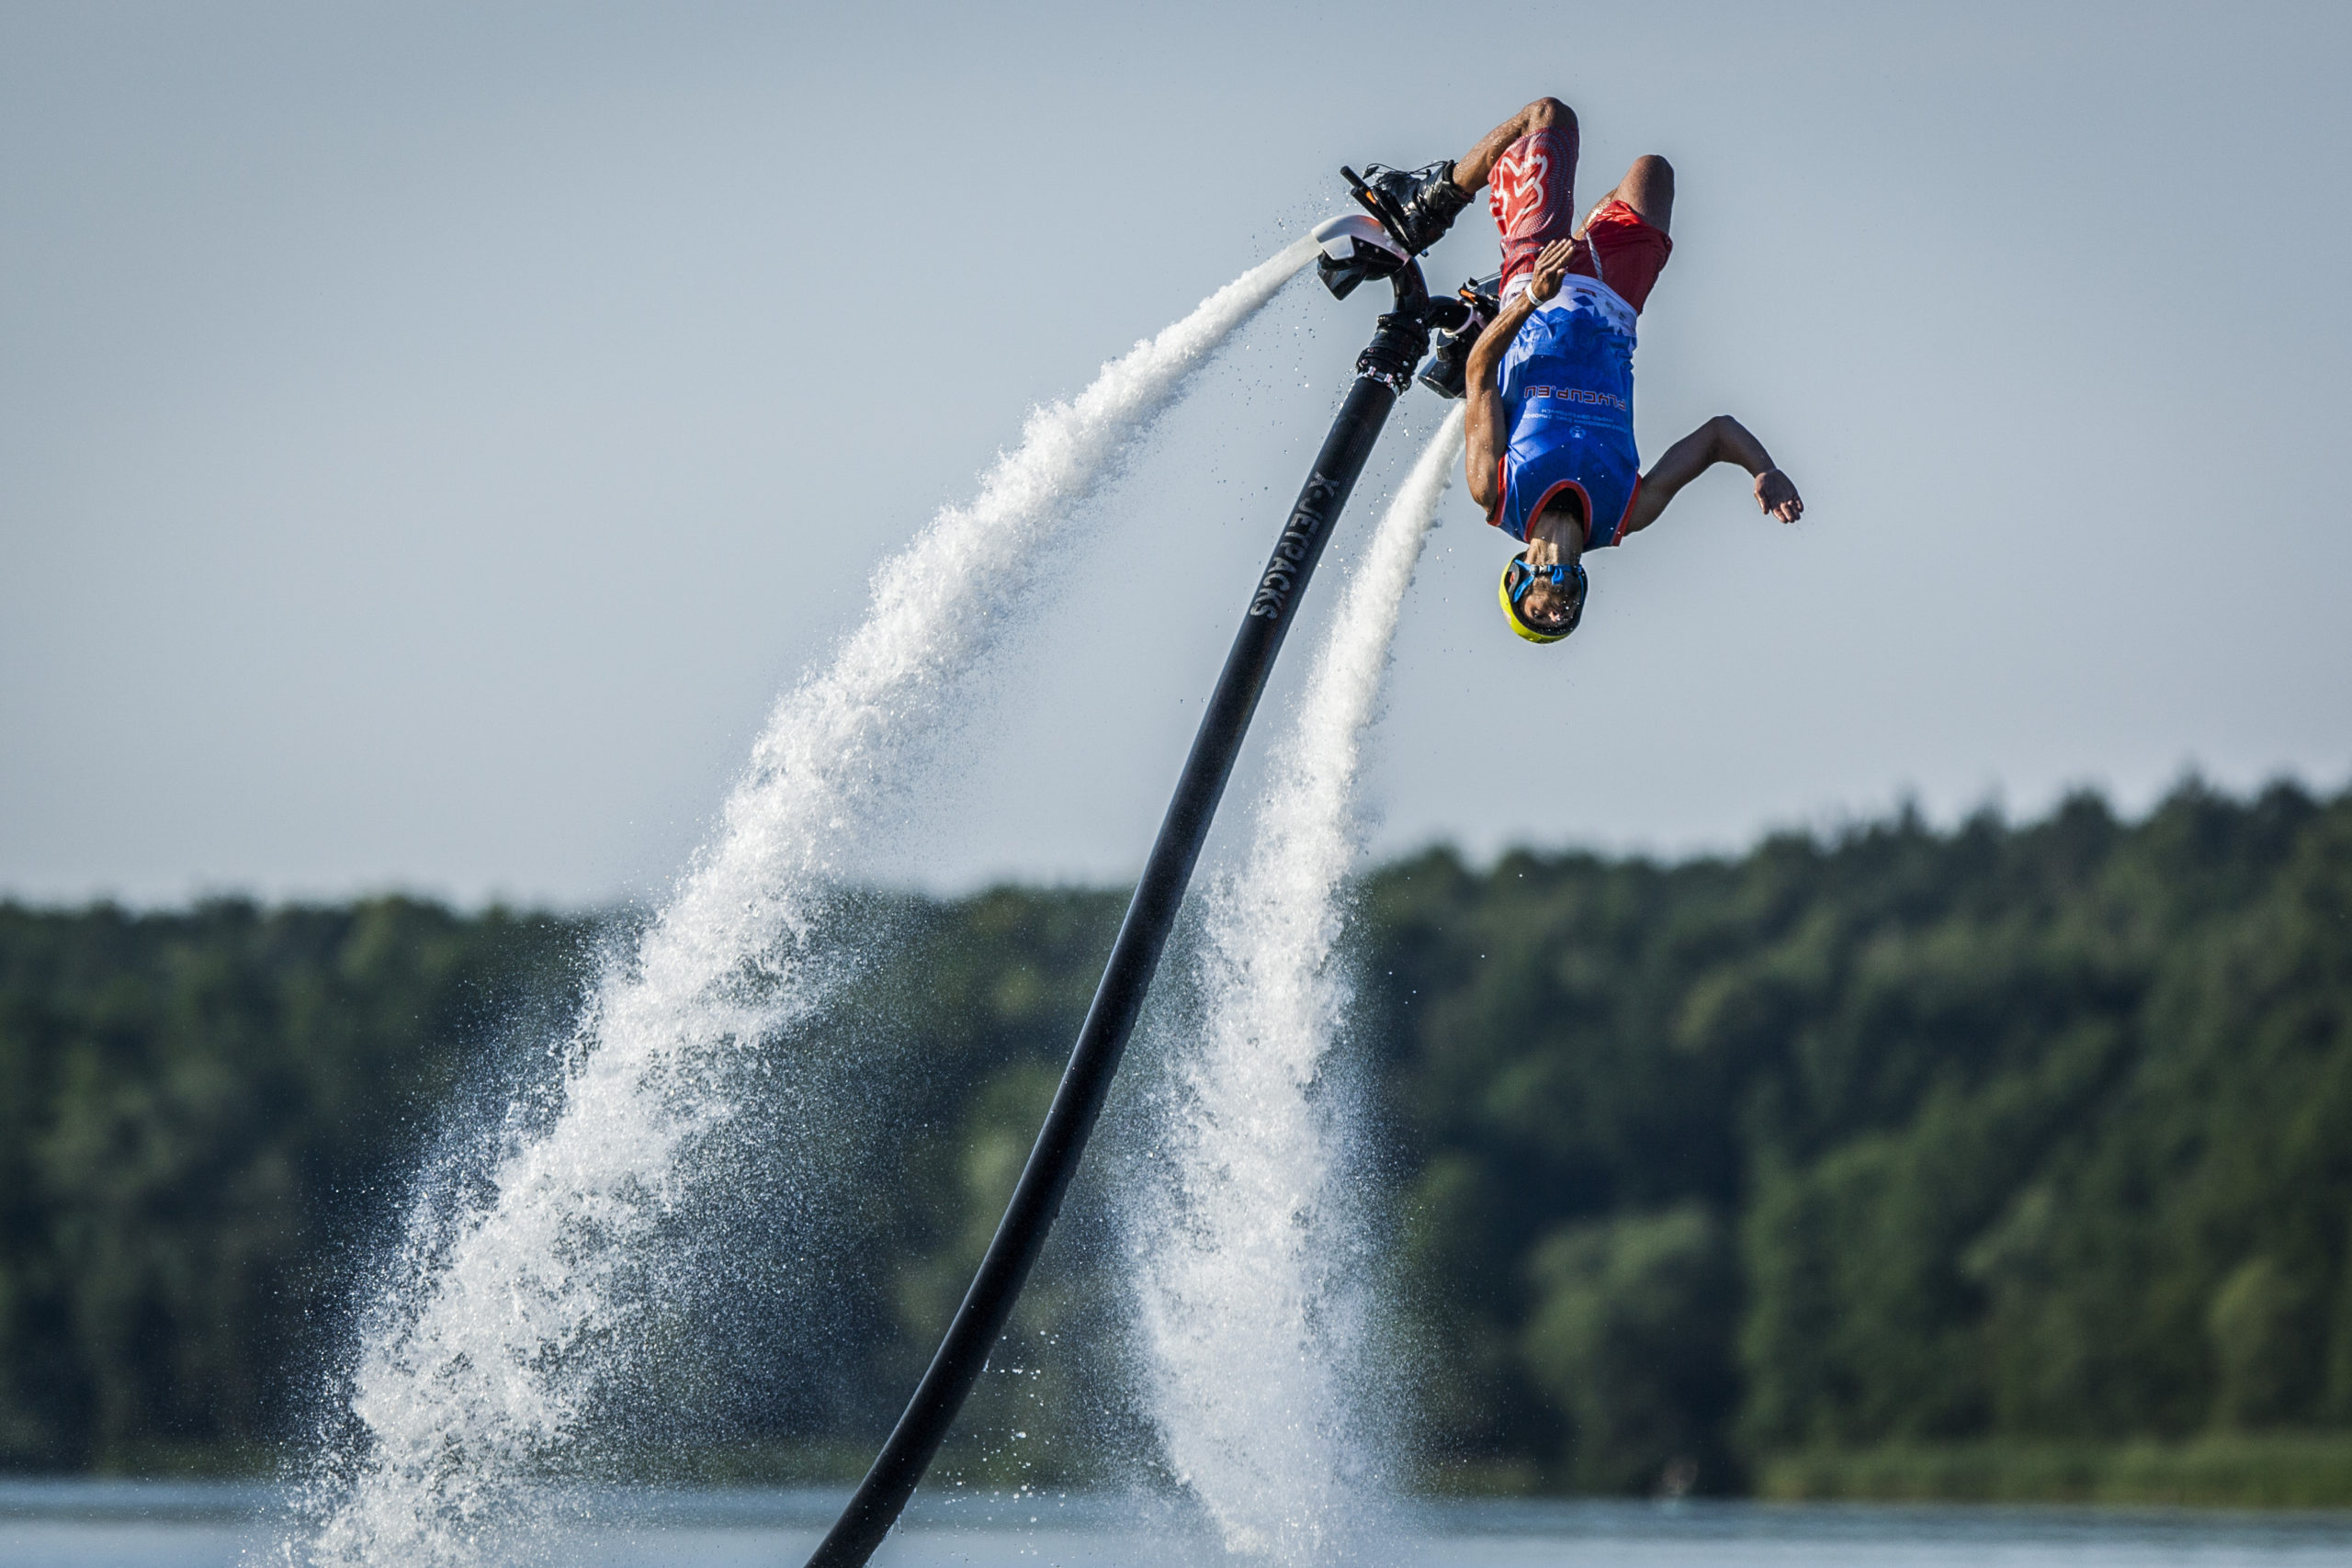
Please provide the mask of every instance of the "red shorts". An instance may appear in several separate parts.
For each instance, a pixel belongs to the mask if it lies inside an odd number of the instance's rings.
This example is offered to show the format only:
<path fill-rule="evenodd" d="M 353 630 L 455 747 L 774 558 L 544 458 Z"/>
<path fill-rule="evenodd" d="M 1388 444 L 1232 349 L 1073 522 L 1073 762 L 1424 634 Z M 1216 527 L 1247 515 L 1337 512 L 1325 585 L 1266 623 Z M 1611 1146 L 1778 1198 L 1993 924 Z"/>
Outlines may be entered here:
<path fill-rule="evenodd" d="M 1516 141 L 1497 163 L 1489 176 L 1490 208 L 1502 238 L 1502 288 L 1507 294 L 1514 278 L 1528 273 L 1544 246 L 1555 239 L 1574 239 L 1574 177 L 1578 148 L 1576 131 L 1545 127 Z M 1612 198 L 1597 209 L 1588 220 L 1583 239 L 1577 239 L 1568 271 L 1602 281 L 1639 314 L 1672 250 L 1671 239 L 1623 202 Z"/>

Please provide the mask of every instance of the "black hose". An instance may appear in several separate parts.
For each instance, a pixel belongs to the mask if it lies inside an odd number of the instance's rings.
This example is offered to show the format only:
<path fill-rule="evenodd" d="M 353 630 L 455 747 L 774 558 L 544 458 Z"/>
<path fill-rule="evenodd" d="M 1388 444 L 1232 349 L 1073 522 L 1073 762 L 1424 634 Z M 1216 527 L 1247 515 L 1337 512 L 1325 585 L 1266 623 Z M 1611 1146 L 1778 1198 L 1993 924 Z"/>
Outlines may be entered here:
<path fill-rule="evenodd" d="M 1408 263 L 1393 279 L 1399 309 L 1384 317 L 1256 587 L 1200 727 L 1046 1118 L 989 1247 L 931 1364 L 883 1449 L 842 1515 L 808 1562 L 808 1568 L 862 1568 L 899 1517 L 982 1371 L 1056 1218 L 1134 1028 L 1236 758 L 1304 590 L 1397 397 L 1427 346 L 1426 298 L 1418 267 Z"/>

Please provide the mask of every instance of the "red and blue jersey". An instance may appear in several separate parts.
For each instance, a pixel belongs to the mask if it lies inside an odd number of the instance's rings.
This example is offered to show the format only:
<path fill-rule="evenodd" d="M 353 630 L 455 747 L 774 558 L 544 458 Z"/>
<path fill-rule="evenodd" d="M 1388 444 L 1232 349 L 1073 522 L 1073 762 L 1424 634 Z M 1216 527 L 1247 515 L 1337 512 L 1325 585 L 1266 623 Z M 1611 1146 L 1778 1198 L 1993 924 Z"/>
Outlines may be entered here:
<path fill-rule="evenodd" d="M 1489 521 L 1523 543 L 1532 521 L 1564 490 L 1580 496 L 1588 525 L 1587 549 L 1614 545 L 1639 483 L 1640 468 L 1632 417 L 1632 361 L 1635 342 L 1635 311 L 1611 289 L 1593 279 L 1569 276 L 1556 297 L 1537 309 L 1523 323 L 1498 369 L 1509 441 L 1500 466 L 1498 504 Z"/>

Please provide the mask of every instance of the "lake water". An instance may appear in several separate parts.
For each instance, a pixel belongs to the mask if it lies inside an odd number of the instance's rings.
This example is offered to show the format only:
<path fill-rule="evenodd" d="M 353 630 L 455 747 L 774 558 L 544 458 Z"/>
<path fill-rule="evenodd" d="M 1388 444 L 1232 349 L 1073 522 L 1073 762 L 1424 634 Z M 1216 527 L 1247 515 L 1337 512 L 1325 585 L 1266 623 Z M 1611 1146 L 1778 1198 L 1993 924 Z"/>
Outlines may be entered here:
<path fill-rule="evenodd" d="M 1530 1568 L 1542 1564 L 1625 1564 L 1632 1568 L 1794 1568 L 1795 1564 L 2094 1568 L 2352 1563 L 2352 1516 L 2107 1510 L 1755 1505 L 1743 1503 L 1482 1502 L 1411 1506 L 1377 1557 L 1415 1568 Z M 269 1557 L 284 1532 L 278 1495 L 268 1486 L 0 1479 L 0 1564 L 19 1568 L 206 1568 Z M 1151 1563 L 1201 1565 L 1219 1561 L 1192 1532 L 1142 1504 L 1160 1522 L 1148 1529 L 1124 1499 L 954 1497 L 924 1500 L 875 1560 L 877 1568 L 1103 1568 Z M 660 1563 L 797 1567 L 832 1517 L 842 1494 L 820 1492 L 599 1493 L 585 1504 L 588 1516 L 518 1555 L 532 1561 L 626 1568 Z"/>

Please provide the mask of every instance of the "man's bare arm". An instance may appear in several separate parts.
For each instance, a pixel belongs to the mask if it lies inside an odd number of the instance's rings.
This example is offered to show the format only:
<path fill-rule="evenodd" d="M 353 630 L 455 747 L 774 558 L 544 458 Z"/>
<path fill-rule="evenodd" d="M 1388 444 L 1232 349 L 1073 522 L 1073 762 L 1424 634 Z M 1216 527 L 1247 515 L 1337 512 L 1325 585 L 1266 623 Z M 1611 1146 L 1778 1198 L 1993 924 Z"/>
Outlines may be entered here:
<path fill-rule="evenodd" d="M 1504 426 L 1505 413 L 1497 375 L 1497 365 L 1536 304 L 1528 291 L 1517 295 L 1484 330 L 1465 360 L 1465 485 L 1474 502 L 1491 514 L 1497 502 L 1499 462 L 1510 438 Z"/>
<path fill-rule="evenodd" d="M 1735 463 L 1754 476 L 1754 494 L 1762 512 L 1785 523 L 1793 523 L 1803 515 L 1803 502 L 1791 479 L 1775 466 L 1760 441 L 1729 415 L 1719 415 L 1670 446 L 1641 479 L 1639 491 L 1621 529 L 1620 538 L 1653 524 L 1679 492 L 1708 468 L 1719 463 Z"/>
<path fill-rule="evenodd" d="M 1527 288 L 1512 298 L 1484 330 L 1465 360 L 1465 480 L 1472 501 L 1491 514 L 1497 502 L 1499 463 L 1510 440 L 1497 373 L 1498 364 L 1533 310 L 1557 294 L 1574 247 L 1566 241 L 1555 241 L 1538 254 Z"/>

